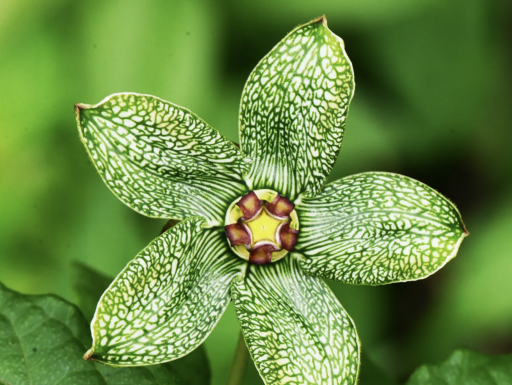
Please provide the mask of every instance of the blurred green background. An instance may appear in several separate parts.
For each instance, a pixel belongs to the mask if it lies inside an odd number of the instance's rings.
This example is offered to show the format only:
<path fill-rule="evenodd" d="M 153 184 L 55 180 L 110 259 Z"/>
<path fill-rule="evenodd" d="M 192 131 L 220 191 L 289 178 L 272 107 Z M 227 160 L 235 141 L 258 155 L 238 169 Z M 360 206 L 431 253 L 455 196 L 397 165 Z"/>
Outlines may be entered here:
<path fill-rule="evenodd" d="M 504 0 L 442 0 L 292 1 L 262 0 L 255 2 L 230 0 L 142 1 L 0 0 L 0 282 L 23 293 L 55 293 L 73 301 L 69 271 L 73 260 L 81 261 L 113 277 L 159 232 L 164 222 L 142 217 L 119 202 L 102 183 L 79 140 L 73 113 L 74 102 L 96 103 L 111 93 L 126 91 L 153 94 L 191 109 L 230 139 L 237 141 L 238 104 L 243 85 L 252 68 L 291 28 L 326 13 L 331 30 L 343 38 L 355 68 L 356 92 L 349 116 L 344 143 L 331 179 L 362 171 L 391 171 L 417 178 L 456 202 L 472 235 L 463 242 L 459 256 L 438 273 L 424 281 L 377 287 L 357 287 L 332 282 L 332 288 L 356 322 L 365 354 L 394 377 L 403 381 L 418 364 L 443 360 L 456 347 L 471 347 L 486 353 L 512 352 L 512 136 L 511 123 L 512 79 L 512 3 Z M 214 384 L 225 384 L 240 329 L 231 305 L 205 346 L 211 361 Z M 251 367 L 245 383 L 262 383 Z"/>

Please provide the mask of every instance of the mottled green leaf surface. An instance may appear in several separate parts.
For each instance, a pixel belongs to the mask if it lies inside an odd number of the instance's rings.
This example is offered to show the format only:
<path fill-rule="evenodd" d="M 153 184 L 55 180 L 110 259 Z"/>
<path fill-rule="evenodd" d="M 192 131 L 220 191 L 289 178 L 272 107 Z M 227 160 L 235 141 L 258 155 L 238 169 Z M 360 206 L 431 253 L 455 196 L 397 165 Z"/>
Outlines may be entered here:
<path fill-rule="evenodd" d="M 429 187 L 413 179 L 396 174 L 370 172 L 349 176 L 329 184 L 314 198 L 303 198 L 295 203 L 301 226 L 296 252 L 302 255 L 301 267 L 309 273 L 353 284 L 379 284 L 420 279 L 431 275 L 454 257 L 466 233 L 460 214 L 450 201 Z"/>
<path fill-rule="evenodd" d="M 195 217 L 180 222 L 150 243 L 119 275 L 102 297 L 92 323 L 93 338 L 92 359 L 118 366 L 148 365 L 177 359 L 196 349 L 206 338 L 214 327 L 230 301 L 229 289 L 232 278 L 241 274 L 245 264 L 243 260 L 233 255 L 229 248 L 223 228 L 211 229 L 202 228 L 203 219 Z"/>
<path fill-rule="evenodd" d="M 62 384 L 87 385 L 106 384 L 103 378 L 93 365 L 81 359 L 85 343 L 90 340 L 87 323 L 80 312 L 73 306 L 55 296 L 25 296 L 10 290 L 0 284 L 0 381 L 12 385 L 47 385 Z"/>
<path fill-rule="evenodd" d="M 274 264 L 262 266 L 251 266 L 247 278 L 242 281 L 235 281 L 231 287 L 235 306 L 250 353 L 261 375 L 267 384 L 285 383 L 291 385 L 319 384 L 330 385 L 338 384 L 353 385 L 357 378 L 359 355 L 359 342 L 354 324 L 327 285 L 320 279 L 303 273 L 296 259 L 288 257 Z"/>
<path fill-rule="evenodd" d="M 415 371 L 407 383 L 407 385 L 503 385 L 512 384 L 512 354 L 504 355 L 486 355 L 470 350 L 457 350 L 444 362 L 439 364 L 422 366 Z"/>
<path fill-rule="evenodd" d="M 210 226 L 222 224 L 226 208 L 236 197 L 244 194 L 246 187 L 241 178 L 241 173 L 246 164 L 237 148 L 210 126 L 188 110 L 152 96 L 127 93 L 111 95 L 95 106 L 78 104 L 76 110 L 80 135 L 94 165 L 107 185 L 117 197 L 130 207 L 142 214 L 152 217 L 182 219 L 192 216 L 204 216 Z"/>
<path fill-rule="evenodd" d="M 54 295 L 23 295 L 8 289 L 0 283 L 0 384 L 12 385 L 133 385 L 186 384 L 193 385 L 206 384 L 209 380 L 208 365 L 203 350 L 191 354 L 186 361 L 178 360 L 173 365 L 167 364 L 141 368 L 113 368 L 84 361 L 82 357 L 85 347 L 90 344 L 90 334 L 89 325 L 79 310 L 73 305 Z"/>
<path fill-rule="evenodd" d="M 342 141 L 348 106 L 353 95 L 354 85 L 352 66 L 345 52 L 343 41 L 328 29 L 326 21 L 323 17 L 297 28 L 290 33 L 263 58 L 250 75 L 243 92 L 240 110 L 240 140 L 242 151 L 254 161 L 246 178 L 250 188 L 271 188 L 292 199 L 302 192 L 313 195 L 318 192 L 329 174 L 337 158 Z"/>

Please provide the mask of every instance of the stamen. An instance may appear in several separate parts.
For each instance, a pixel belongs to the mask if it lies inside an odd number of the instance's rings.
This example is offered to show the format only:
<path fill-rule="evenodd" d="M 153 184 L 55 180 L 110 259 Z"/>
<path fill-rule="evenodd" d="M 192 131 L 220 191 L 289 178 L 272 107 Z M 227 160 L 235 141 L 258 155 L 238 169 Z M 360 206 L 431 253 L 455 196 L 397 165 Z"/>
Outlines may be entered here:
<path fill-rule="evenodd" d="M 246 229 L 245 226 L 239 223 L 236 223 L 225 226 L 226 234 L 230 242 L 231 246 L 242 245 L 242 244 L 249 248 L 251 244 L 251 237 L 249 233 Z"/>
<path fill-rule="evenodd" d="M 294 204 L 290 200 L 285 197 L 282 197 L 279 193 L 271 202 L 267 203 L 266 207 L 269 212 L 274 215 L 278 217 L 284 218 L 288 217 L 291 212 L 292 212 L 294 208 Z"/>
<path fill-rule="evenodd" d="M 250 253 L 249 262 L 250 264 L 263 265 L 271 263 L 272 252 L 277 251 L 277 249 L 274 245 L 266 244 L 259 247 L 254 248 Z"/>
<path fill-rule="evenodd" d="M 279 232 L 279 238 L 278 240 L 282 248 L 289 251 L 292 251 L 297 243 L 297 240 L 299 231 L 295 229 L 291 228 L 289 223 L 285 223 L 280 227 Z"/>
<path fill-rule="evenodd" d="M 262 202 L 253 191 L 251 191 L 245 195 L 236 203 L 242 211 L 243 215 L 241 219 L 244 221 L 248 220 L 254 217 L 260 210 L 262 206 Z"/>
<path fill-rule="evenodd" d="M 271 190 L 257 190 L 249 192 L 233 201 L 228 208 L 225 221 L 225 231 L 232 250 L 235 254 L 251 264 L 262 265 L 273 263 L 285 257 L 297 244 L 299 229 L 299 219 L 295 209 L 295 205 L 288 199 Z"/>

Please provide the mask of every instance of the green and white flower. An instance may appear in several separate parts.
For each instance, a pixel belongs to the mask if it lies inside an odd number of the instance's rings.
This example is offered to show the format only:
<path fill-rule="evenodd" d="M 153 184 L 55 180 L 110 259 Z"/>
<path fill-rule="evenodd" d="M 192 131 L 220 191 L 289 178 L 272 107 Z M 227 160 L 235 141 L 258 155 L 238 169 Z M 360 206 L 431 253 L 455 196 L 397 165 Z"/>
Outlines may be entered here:
<path fill-rule="evenodd" d="M 348 283 L 373 285 L 422 279 L 437 271 L 455 256 L 466 232 L 458 210 L 450 201 L 422 183 L 398 174 L 367 172 L 325 184 L 341 145 L 349 105 L 354 92 L 353 71 L 342 40 L 329 30 L 324 16 L 293 30 L 263 58 L 250 75 L 243 91 L 240 110 L 240 149 L 190 111 L 152 96 L 128 93 L 111 95 L 97 105 L 75 105 L 80 136 L 103 181 L 120 200 L 138 212 L 149 217 L 174 219 L 179 222 L 155 239 L 128 264 L 102 296 L 92 322 L 93 346 L 84 357 L 118 367 L 155 364 L 177 359 L 198 347 L 208 336 L 229 304 L 233 300 L 247 346 L 266 384 L 355 384 L 358 376 L 360 345 L 354 324 L 322 278 L 333 279 Z"/>

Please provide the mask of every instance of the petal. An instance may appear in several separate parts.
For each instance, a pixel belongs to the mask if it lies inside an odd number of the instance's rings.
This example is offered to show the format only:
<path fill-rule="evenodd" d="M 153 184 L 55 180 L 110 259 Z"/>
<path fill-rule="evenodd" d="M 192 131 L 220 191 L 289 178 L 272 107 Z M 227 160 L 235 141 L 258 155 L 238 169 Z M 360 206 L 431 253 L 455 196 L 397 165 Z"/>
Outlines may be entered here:
<path fill-rule="evenodd" d="M 455 256 L 462 240 L 467 233 L 458 210 L 448 199 L 422 183 L 402 175 L 375 172 L 353 175 L 328 184 L 321 193 L 314 198 L 302 198 L 296 205 L 301 227 L 295 251 L 303 255 L 301 266 L 311 274 L 354 284 L 380 284 L 421 279 L 433 274 Z"/>
<path fill-rule="evenodd" d="M 291 212 L 292 212 L 294 208 L 294 204 L 290 200 L 285 197 L 282 197 L 279 193 L 273 200 L 266 205 L 267 210 L 272 214 L 278 217 L 284 218 L 288 217 Z"/>
<path fill-rule="evenodd" d="M 345 52 L 343 41 L 328 29 L 325 17 L 321 17 L 292 31 L 263 58 L 250 75 L 243 92 L 240 110 L 240 141 L 243 152 L 253 160 L 250 171 L 245 178 L 251 190 L 262 188 L 274 189 L 292 200 L 300 193 L 305 191 L 308 195 L 315 195 L 321 188 L 335 163 L 341 145 L 348 108 L 354 89 L 352 66 Z"/>
<path fill-rule="evenodd" d="M 287 257 L 277 263 L 263 266 L 251 266 L 249 273 L 244 280 L 232 283 L 232 293 L 237 314 L 241 324 L 245 340 L 255 363 L 266 384 L 280 384 L 297 385 L 312 384 L 316 385 L 355 384 L 357 378 L 359 358 L 359 342 L 354 324 L 327 285 L 320 279 L 308 275 L 302 272 L 296 259 Z"/>
<path fill-rule="evenodd" d="M 240 223 L 236 223 L 225 226 L 226 234 L 231 246 L 242 245 L 245 245 L 248 249 L 251 245 L 251 236 L 244 225 Z"/>
<path fill-rule="evenodd" d="M 160 363 L 176 359 L 187 354 L 199 346 L 207 337 L 225 310 L 230 300 L 229 287 L 233 278 L 242 274 L 245 263 L 230 252 L 225 237 L 224 229 L 206 229 L 201 227 L 202 219 L 195 217 L 180 222 L 149 244 L 119 275 L 103 295 L 98 305 L 91 327 L 93 338 L 93 347 L 84 357 L 115 366 L 146 365 Z"/>
<path fill-rule="evenodd" d="M 188 110 L 152 96 L 126 93 L 111 95 L 95 106 L 76 104 L 76 112 L 80 135 L 93 163 L 107 185 L 120 200 L 136 211 L 149 217 L 184 219 L 193 216 L 202 216 L 210 226 L 223 224 L 226 207 L 238 196 L 243 195 L 247 190 L 241 176 L 245 163 L 239 150 L 210 126 Z"/>
<path fill-rule="evenodd" d="M 245 195 L 236 203 L 238 207 L 242 210 L 243 215 L 241 218 L 243 221 L 248 220 L 254 217 L 260 210 L 262 206 L 262 202 L 253 191 L 251 191 Z"/>
<path fill-rule="evenodd" d="M 289 223 L 284 223 L 279 230 L 279 238 L 280 244 L 285 250 L 292 251 L 297 243 L 299 231 L 295 229 L 291 228 Z"/>
<path fill-rule="evenodd" d="M 249 263 L 252 264 L 258 265 L 271 264 L 272 253 L 278 249 L 274 245 L 268 244 L 263 244 L 251 250 L 249 258 Z"/>

